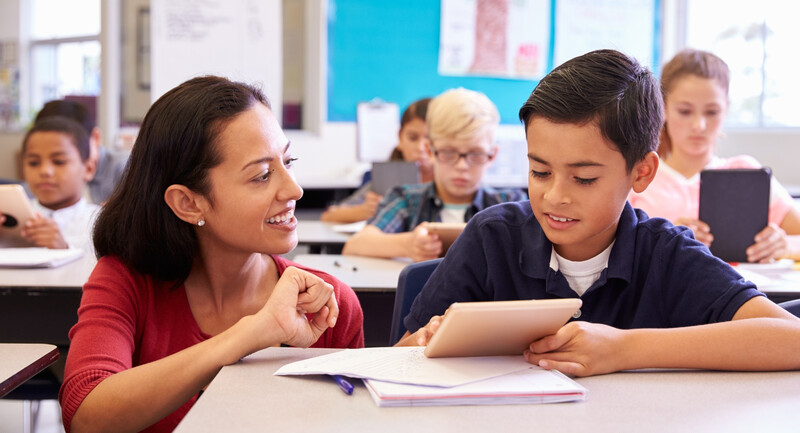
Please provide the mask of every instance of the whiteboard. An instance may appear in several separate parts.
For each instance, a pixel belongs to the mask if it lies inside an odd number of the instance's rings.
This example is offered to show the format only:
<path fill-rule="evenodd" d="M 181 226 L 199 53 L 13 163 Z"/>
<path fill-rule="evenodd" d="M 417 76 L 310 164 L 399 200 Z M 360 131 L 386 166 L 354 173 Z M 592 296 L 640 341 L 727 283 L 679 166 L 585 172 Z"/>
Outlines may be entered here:
<path fill-rule="evenodd" d="M 615 49 L 635 58 L 643 65 L 655 65 L 657 60 L 655 51 L 656 43 L 656 0 L 559 0 L 556 7 L 554 57 L 553 65 L 557 66 L 570 59 L 590 51 L 607 48 Z"/>
<path fill-rule="evenodd" d="M 151 0 L 151 97 L 153 102 L 170 89 L 190 78 L 208 74 L 218 75 L 260 86 L 272 103 L 273 112 L 281 120 L 282 90 L 282 23 L 281 2 L 253 0 Z"/>

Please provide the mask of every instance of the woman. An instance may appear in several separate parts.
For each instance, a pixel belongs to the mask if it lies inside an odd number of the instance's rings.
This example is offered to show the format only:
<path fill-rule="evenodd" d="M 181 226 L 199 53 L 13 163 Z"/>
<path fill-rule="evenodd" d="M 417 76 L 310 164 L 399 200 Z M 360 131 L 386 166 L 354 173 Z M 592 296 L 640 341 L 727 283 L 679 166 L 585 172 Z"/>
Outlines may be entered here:
<path fill-rule="evenodd" d="M 123 179 L 100 214 L 93 235 L 99 261 L 84 288 L 78 322 L 70 332 L 71 344 L 60 398 L 66 431 L 172 431 L 222 366 L 230 364 L 255 351 L 282 344 L 304 347 L 363 347 L 362 312 L 353 290 L 326 274 L 298 267 L 279 256 L 297 246 L 295 203 L 303 195 L 291 172 L 291 148 L 264 96 L 256 88 L 217 77 L 194 78 L 169 91 L 153 104 L 145 117 Z"/>
<path fill-rule="evenodd" d="M 688 49 L 679 53 L 663 67 L 661 82 L 665 111 L 665 124 L 662 130 L 659 151 L 661 163 L 655 178 L 644 192 L 630 195 L 631 205 L 642 209 L 652 217 L 661 217 L 692 229 L 697 239 L 710 246 L 714 239 L 708 225 L 699 219 L 699 204 L 700 172 L 705 169 L 759 168 L 760 164 L 747 154 L 724 159 L 716 155 L 717 141 L 721 134 L 723 122 L 728 109 L 729 69 L 723 60 L 709 52 Z M 800 258 L 800 219 L 800 215 L 787 191 L 773 178 L 770 197 L 769 224 L 755 236 L 754 244 L 747 248 L 748 262 L 767 262 L 781 257 Z"/>

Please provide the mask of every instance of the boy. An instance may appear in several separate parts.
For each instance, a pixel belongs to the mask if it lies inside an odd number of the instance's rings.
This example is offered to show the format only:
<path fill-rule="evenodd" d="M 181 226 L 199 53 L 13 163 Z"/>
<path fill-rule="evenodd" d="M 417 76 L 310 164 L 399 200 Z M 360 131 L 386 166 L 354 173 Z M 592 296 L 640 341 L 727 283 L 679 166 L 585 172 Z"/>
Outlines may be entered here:
<path fill-rule="evenodd" d="M 38 246 L 54 249 L 80 248 L 91 252 L 91 231 L 99 206 L 85 202 L 83 194 L 86 184 L 94 175 L 94 164 L 89 158 L 89 138 L 82 126 L 73 120 L 62 116 L 51 116 L 36 122 L 24 138 L 22 150 L 23 176 L 35 198 L 33 205 L 38 215 L 27 223 L 22 233 L 27 238 Z"/>
<path fill-rule="evenodd" d="M 74 120 L 83 126 L 89 137 L 90 151 L 89 158 L 95 167 L 95 175 L 87 182 L 89 197 L 92 202 L 98 204 L 104 203 L 108 198 L 121 177 L 129 156 L 127 152 L 114 152 L 106 149 L 102 144 L 100 131 L 87 107 L 79 102 L 68 100 L 53 100 L 46 103 L 36 116 L 35 122 L 51 116 L 64 116 Z"/>
<path fill-rule="evenodd" d="M 481 186 L 481 180 L 498 150 L 493 138 L 500 118 L 495 106 L 484 94 L 462 88 L 447 90 L 430 102 L 426 118 L 432 145 L 426 151 L 433 164 L 433 182 L 417 185 L 396 186 L 382 201 L 367 226 L 348 240 L 344 246 L 343 253 L 378 257 L 411 257 L 415 262 L 439 257 L 442 252 L 442 244 L 437 235 L 428 233 L 426 222 L 464 223 L 480 210 L 501 202 L 525 199 L 524 193 L 516 190 L 500 190 Z"/>
<path fill-rule="evenodd" d="M 612 50 L 600 50 L 572 59 L 552 71 L 538 84 L 520 111 L 528 144 L 530 203 L 512 203 L 495 206 L 472 219 L 413 304 L 404 324 L 415 334 L 405 336 L 400 345 L 426 344 L 451 302 L 580 297 L 584 304 L 573 320 L 552 335 L 531 343 L 524 355 L 530 363 L 578 376 L 649 367 L 742 370 L 800 369 L 800 320 L 771 302 L 729 266 L 711 255 L 707 248 L 691 236 L 691 231 L 633 209 L 626 201 L 630 189 L 640 193 L 649 185 L 659 165 L 656 150 L 663 114 L 659 86 L 650 73 L 631 58 Z"/>

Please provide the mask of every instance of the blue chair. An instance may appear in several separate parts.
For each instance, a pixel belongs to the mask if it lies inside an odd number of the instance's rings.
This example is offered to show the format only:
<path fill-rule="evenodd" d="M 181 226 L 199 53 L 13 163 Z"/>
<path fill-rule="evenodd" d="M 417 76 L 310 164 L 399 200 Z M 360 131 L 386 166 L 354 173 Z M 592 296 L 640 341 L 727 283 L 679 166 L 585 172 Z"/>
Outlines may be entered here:
<path fill-rule="evenodd" d="M 794 300 L 787 301 L 777 304 L 794 315 L 800 318 L 800 299 L 796 299 Z"/>
<path fill-rule="evenodd" d="M 420 292 L 430 276 L 443 259 L 438 257 L 437 259 L 414 263 L 407 265 L 401 272 L 398 279 L 398 284 L 394 304 L 391 328 L 389 341 L 392 346 L 397 343 L 407 330 L 403 323 L 403 319 L 409 312 L 413 301 Z"/>

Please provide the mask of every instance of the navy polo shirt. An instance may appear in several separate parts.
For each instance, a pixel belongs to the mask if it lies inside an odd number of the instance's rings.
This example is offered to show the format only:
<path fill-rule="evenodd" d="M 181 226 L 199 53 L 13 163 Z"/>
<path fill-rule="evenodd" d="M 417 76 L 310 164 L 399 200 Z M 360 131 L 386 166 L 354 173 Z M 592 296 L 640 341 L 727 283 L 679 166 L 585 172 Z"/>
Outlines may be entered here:
<path fill-rule="evenodd" d="M 662 218 L 650 218 L 642 211 L 626 204 L 621 215 L 608 265 L 599 278 L 581 297 L 583 303 L 578 320 L 604 324 L 622 329 L 682 327 L 730 320 L 743 303 L 760 294 L 753 283 L 744 279 L 726 263 L 713 256 L 705 245 L 694 239 L 690 230 L 685 227 L 677 227 Z M 411 333 L 427 324 L 431 316 L 443 314 L 452 302 L 534 299 L 571 298 L 578 297 L 561 273 L 549 268 L 552 246 L 532 212 L 529 200 L 496 205 L 476 214 L 469 222 L 414 302 L 409 314 L 403 321 Z"/>

